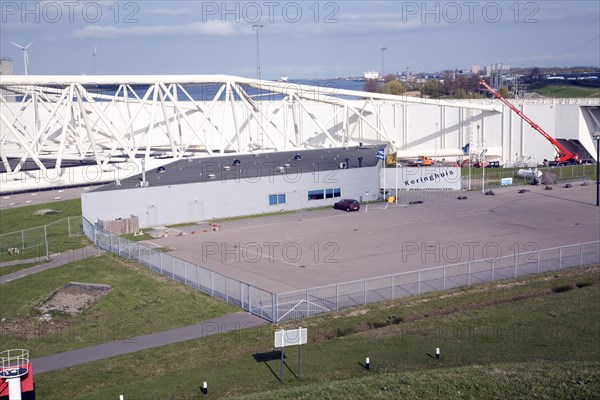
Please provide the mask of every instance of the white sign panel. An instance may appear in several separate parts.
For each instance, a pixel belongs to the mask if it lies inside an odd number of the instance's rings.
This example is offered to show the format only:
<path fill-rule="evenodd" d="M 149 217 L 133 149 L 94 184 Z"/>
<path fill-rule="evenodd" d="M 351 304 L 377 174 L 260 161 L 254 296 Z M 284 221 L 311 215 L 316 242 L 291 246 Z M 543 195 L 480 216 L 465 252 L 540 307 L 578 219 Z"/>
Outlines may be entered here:
<path fill-rule="evenodd" d="M 436 191 L 461 190 L 461 169 L 458 167 L 422 166 L 424 167 L 407 167 L 387 168 L 381 172 L 382 180 L 384 184 L 382 187 L 386 189 L 395 189 L 409 191 Z"/>
<path fill-rule="evenodd" d="M 510 178 L 502 178 L 501 181 L 501 186 L 508 186 L 513 184 L 513 179 L 512 177 Z"/>
<path fill-rule="evenodd" d="M 294 330 L 283 330 L 275 332 L 275 348 L 289 346 L 307 344 L 307 328 L 299 328 Z"/>

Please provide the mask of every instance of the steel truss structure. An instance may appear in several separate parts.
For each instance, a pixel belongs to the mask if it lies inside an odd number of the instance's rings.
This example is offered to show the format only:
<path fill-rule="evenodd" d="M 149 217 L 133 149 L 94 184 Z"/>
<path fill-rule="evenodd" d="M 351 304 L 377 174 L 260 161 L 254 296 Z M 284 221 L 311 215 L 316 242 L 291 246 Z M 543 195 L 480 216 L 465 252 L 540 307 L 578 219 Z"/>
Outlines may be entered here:
<path fill-rule="evenodd" d="M 303 148 L 338 147 L 365 141 L 387 142 L 394 150 L 395 141 L 379 110 L 377 102 L 414 103 L 498 112 L 498 106 L 469 102 L 443 101 L 259 80 L 223 75 L 196 75 L 188 76 L 0 76 L 1 104 L 0 155 L 4 171 L 9 174 L 18 174 L 28 161 L 41 171 L 53 168 L 59 176 L 66 161 L 88 163 L 104 167 L 112 163 L 132 162 L 138 165 L 157 157 L 176 159 L 191 156 L 221 154 L 228 152 L 277 151 Z M 314 106 L 328 103 L 328 115 L 315 111 Z M 202 90 L 201 100 L 194 91 Z M 364 135 L 363 126 L 370 134 Z"/>

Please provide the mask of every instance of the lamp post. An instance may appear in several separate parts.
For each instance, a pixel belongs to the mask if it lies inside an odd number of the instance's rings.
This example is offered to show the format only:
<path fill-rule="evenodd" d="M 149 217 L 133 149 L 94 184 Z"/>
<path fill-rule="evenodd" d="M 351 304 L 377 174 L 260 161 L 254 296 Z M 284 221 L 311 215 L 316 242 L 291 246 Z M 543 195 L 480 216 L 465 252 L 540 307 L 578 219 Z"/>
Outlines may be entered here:
<path fill-rule="evenodd" d="M 596 140 L 596 206 L 600 208 L 600 132 L 596 132 L 593 138 Z"/>
<path fill-rule="evenodd" d="M 382 78 L 384 75 L 384 57 L 385 51 L 388 49 L 384 46 L 380 48 L 380 50 L 382 53 L 382 69 L 381 67 L 382 74 Z"/>
<path fill-rule="evenodd" d="M 258 85 L 257 90 L 257 95 L 256 102 L 258 109 L 259 119 L 257 119 L 257 136 L 256 140 L 262 147 L 262 138 L 263 134 L 262 121 L 262 112 L 260 99 L 261 93 L 261 89 Z M 259 31 L 264 27 L 260 24 L 255 24 L 251 26 L 253 30 L 256 30 L 256 58 L 257 80 L 260 85 L 261 76 L 260 67 L 260 55 L 259 48 L 260 50 L 259 41 Z"/>
<path fill-rule="evenodd" d="M 256 53 L 257 73 L 257 80 L 260 80 L 261 76 L 260 71 L 260 65 L 259 44 L 259 32 L 263 27 L 263 25 L 255 24 L 256 25 L 252 25 L 252 29 L 256 30 Z"/>

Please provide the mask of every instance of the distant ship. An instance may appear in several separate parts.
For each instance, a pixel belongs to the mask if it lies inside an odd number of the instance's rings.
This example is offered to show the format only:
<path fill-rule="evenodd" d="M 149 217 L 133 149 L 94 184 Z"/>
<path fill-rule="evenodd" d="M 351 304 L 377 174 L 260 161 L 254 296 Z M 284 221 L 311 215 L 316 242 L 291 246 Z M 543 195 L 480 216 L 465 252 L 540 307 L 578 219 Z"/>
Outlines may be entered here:
<path fill-rule="evenodd" d="M 371 70 L 372 71 L 368 71 L 364 72 L 364 78 L 370 80 L 378 80 L 379 78 L 379 73 L 375 71 Z"/>
<path fill-rule="evenodd" d="M 288 82 L 288 76 L 283 76 L 277 81 L 280 82 Z"/>

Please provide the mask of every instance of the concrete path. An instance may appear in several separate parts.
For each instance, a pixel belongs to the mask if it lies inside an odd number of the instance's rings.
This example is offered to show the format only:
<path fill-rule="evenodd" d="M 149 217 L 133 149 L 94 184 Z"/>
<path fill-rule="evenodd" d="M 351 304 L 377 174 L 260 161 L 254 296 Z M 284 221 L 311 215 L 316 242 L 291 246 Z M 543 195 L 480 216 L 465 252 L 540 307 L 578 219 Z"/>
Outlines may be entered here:
<path fill-rule="evenodd" d="M 237 330 L 259 326 L 269 322 L 246 312 L 240 312 L 235 313 L 199 322 L 197 324 L 146 335 L 129 338 L 118 341 L 88 347 L 41 357 L 30 360 L 35 373 L 49 372 L 131 353 L 166 345 Z"/>
<path fill-rule="evenodd" d="M 34 274 L 43 271 L 57 267 L 92 256 L 100 255 L 102 251 L 94 246 L 89 246 L 80 249 L 76 249 L 51 256 L 51 260 L 48 262 L 12 273 L 0 277 L 0 284 L 2 284 Z"/>

